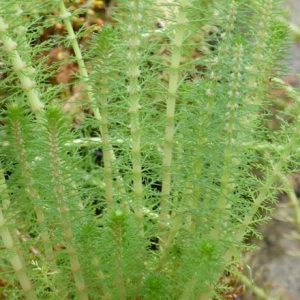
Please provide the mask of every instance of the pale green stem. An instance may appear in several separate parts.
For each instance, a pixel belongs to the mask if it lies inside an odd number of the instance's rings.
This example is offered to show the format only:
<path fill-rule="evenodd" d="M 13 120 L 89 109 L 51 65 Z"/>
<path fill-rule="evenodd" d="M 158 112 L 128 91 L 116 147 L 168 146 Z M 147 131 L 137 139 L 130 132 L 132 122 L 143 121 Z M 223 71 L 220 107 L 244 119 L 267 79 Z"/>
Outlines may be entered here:
<path fill-rule="evenodd" d="M 87 289 L 82 272 L 77 253 L 76 249 L 73 244 L 73 237 L 72 226 L 70 220 L 69 209 L 67 201 L 65 198 L 65 193 L 64 180 L 61 175 L 61 164 L 59 156 L 58 134 L 56 128 L 52 128 L 49 133 L 50 133 L 50 137 L 49 144 L 51 145 L 50 149 L 51 165 L 51 172 L 53 180 L 54 186 L 54 195 L 60 215 L 61 226 L 63 231 L 66 247 L 70 262 L 72 272 L 78 297 L 81 300 L 88 300 L 89 298 Z"/>
<path fill-rule="evenodd" d="M 45 256 L 50 268 L 53 273 L 55 278 L 55 282 L 58 288 L 59 296 L 63 297 L 61 293 L 63 292 L 64 288 L 58 276 L 56 276 L 59 272 L 58 268 L 55 254 L 53 250 L 53 246 L 50 235 L 46 226 L 47 224 L 45 218 L 43 206 L 37 202 L 42 198 L 38 192 L 35 188 L 33 184 L 34 180 L 32 174 L 31 169 L 27 161 L 27 155 L 25 146 L 24 141 L 22 135 L 22 124 L 20 120 L 14 119 L 11 123 L 13 136 L 15 140 L 17 150 L 17 155 L 16 157 L 20 166 L 22 180 L 24 183 L 24 189 L 27 196 L 32 202 L 34 211 L 36 215 L 38 225 L 40 230 L 40 234 L 42 242 L 44 249 Z"/>
<path fill-rule="evenodd" d="M 166 101 L 167 106 L 166 113 L 166 124 L 164 138 L 163 155 L 162 178 L 162 190 L 160 208 L 160 225 L 162 226 L 168 219 L 168 203 L 170 200 L 171 189 L 172 173 L 172 167 L 173 145 L 175 130 L 175 114 L 177 95 L 179 84 L 181 78 L 179 69 L 180 65 L 182 48 L 185 37 L 186 14 L 183 9 L 187 5 L 185 1 L 180 1 L 181 7 L 178 8 L 176 24 L 176 28 L 174 30 L 174 36 L 172 42 L 172 50 L 169 75 L 168 94 Z"/>
<path fill-rule="evenodd" d="M 132 146 L 131 150 L 132 162 L 133 186 L 133 192 L 135 201 L 136 213 L 140 220 L 143 216 L 143 190 L 142 177 L 141 154 L 141 133 L 139 112 L 140 102 L 140 94 L 139 75 L 140 77 L 139 60 L 140 52 L 139 50 L 141 42 L 139 23 L 142 21 L 143 17 L 142 13 L 139 8 L 140 0 L 134 0 L 131 4 L 132 15 L 131 16 L 131 23 L 128 27 L 129 38 L 128 43 L 128 81 L 129 105 L 131 138 Z"/>
<path fill-rule="evenodd" d="M 229 204 L 227 199 L 232 189 L 230 167 L 232 160 L 233 150 L 235 141 L 234 134 L 235 129 L 234 127 L 236 104 L 238 96 L 239 75 L 241 67 L 241 48 L 239 48 L 234 59 L 233 66 L 234 69 L 233 74 L 234 78 L 230 82 L 231 89 L 228 95 L 229 100 L 227 106 L 226 123 L 225 127 L 227 138 L 224 152 L 223 167 L 221 181 L 221 189 L 219 204 L 219 209 L 220 215 L 223 215 L 226 209 Z M 224 32 L 222 38 L 223 40 L 220 45 L 216 58 L 210 62 L 210 66 L 211 71 L 210 75 L 210 79 L 216 81 L 218 80 L 218 68 L 220 68 L 223 62 L 229 55 L 232 56 L 230 52 L 232 49 L 232 38 L 235 27 L 235 22 L 237 15 L 237 4 L 235 0 L 232 0 L 228 5 L 228 15 L 226 18 L 226 24 L 224 24 Z M 207 90 L 208 100 L 208 105 L 209 109 L 208 114 L 208 120 L 210 121 L 214 103 L 210 98 L 214 92 L 209 89 Z"/>
<path fill-rule="evenodd" d="M 259 196 L 255 199 L 253 203 L 249 213 L 245 217 L 244 221 L 242 222 L 241 227 L 236 235 L 238 240 L 242 241 L 242 240 L 247 229 L 251 224 L 253 218 L 264 201 L 265 201 L 266 197 L 274 182 L 274 177 L 271 173 L 266 175 L 266 181 L 260 192 Z M 259 67 L 265 66 L 264 61 L 262 61 L 262 54 L 266 46 L 266 37 L 267 33 L 265 29 L 261 24 L 268 24 L 269 19 L 272 11 L 272 0 L 266 1 L 264 9 L 266 10 L 262 17 L 262 22 L 260 25 L 260 29 L 257 34 L 257 44 L 256 51 L 253 56 L 255 60 L 255 65 Z M 255 77 L 257 70 L 254 66 L 253 75 L 253 77 L 248 83 L 249 86 L 253 88 L 259 83 L 257 78 Z M 245 99 L 245 106 L 250 101 L 258 104 L 260 100 L 257 92 L 255 92 L 253 97 Z M 253 117 L 249 116 L 247 120 L 245 120 L 245 124 L 249 124 L 251 127 L 251 123 L 254 119 Z M 223 199 L 223 207 L 226 207 L 226 203 Z M 287 151 L 286 147 L 283 151 Z M 280 167 L 279 163 L 277 167 Z M 253 116 L 256 118 L 256 115 Z"/>
<path fill-rule="evenodd" d="M 272 0 L 265 2 L 266 10 L 266 14 L 263 15 L 262 21 L 264 25 L 260 25 L 260 29 L 257 35 L 258 44 L 256 48 L 256 52 L 254 53 L 255 65 L 259 68 L 265 64 L 262 60 L 262 53 L 266 47 L 267 33 L 265 26 L 267 29 L 269 23 L 270 13 L 272 10 Z M 228 147 L 225 151 L 225 164 L 222 179 L 221 188 L 223 195 L 221 195 L 221 209 L 224 210 L 227 204 L 226 199 L 229 191 L 230 193 L 229 172 L 230 166 L 232 162 L 231 156 L 228 152 Z M 240 65 L 241 53 L 237 57 L 236 65 L 234 73 L 236 85 L 233 92 L 235 93 L 239 93 L 239 76 L 241 73 Z M 252 212 L 255 214 L 257 210 L 260 206 L 264 200 L 261 196 L 256 199 L 257 201 L 253 203 Z M 258 98 L 259 94 L 255 93 L 252 98 L 248 97 L 245 101 L 245 105 L 248 105 L 248 101 L 254 102 L 254 104 L 258 104 L 260 100 Z M 258 79 L 253 75 L 247 84 L 253 87 L 258 83 Z M 248 116 L 242 121 L 250 126 L 256 115 L 253 116 Z M 230 111 L 230 120 L 228 126 L 231 132 L 233 127 L 233 117 Z M 251 220 L 254 215 L 250 216 L 252 214 L 248 214 L 248 218 L 247 222 Z M 230 108 L 235 107 L 232 104 Z M 234 146 L 232 142 L 232 147 Z"/>
<path fill-rule="evenodd" d="M 44 247 L 45 254 L 48 261 L 54 268 L 56 260 L 53 251 L 49 233 L 45 228 L 45 218 L 42 206 L 40 204 L 36 203 L 40 196 L 36 190 L 33 185 L 33 179 L 30 168 L 26 159 L 27 155 L 22 134 L 22 125 L 19 120 L 13 120 L 11 126 L 17 149 L 17 159 L 20 166 L 22 180 L 23 180 L 25 184 L 24 188 L 27 196 L 33 203 L 35 213 L 37 217 L 37 222 L 41 230 L 41 236 Z"/>
<path fill-rule="evenodd" d="M 169 251 L 176 236 L 183 223 L 183 216 L 181 215 L 173 215 L 172 218 L 172 225 L 163 243 L 160 243 L 160 255 L 157 264 L 156 272 L 159 272 L 165 268 L 165 265 L 168 260 L 170 252 L 171 251 Z"/>
<path fill-rule="evenodd" d="M 232 48 L 232 39 L 233 33 L 235 29 L 235 22 L 237 15 L 237 5 L 236 0 L 231 0 L 229 7 L 228 15 L 226 18 L 226 22 L 224 25 L 224 32 L 222 35 L 222 41 L 218 47 L 217 54 L 213 59 L 209 61 L 208 68 L 210 72 L 209 77 L 213 82 L 217 82 L 219 79 L 219 69 L 228 56 L 228 55 L 232 56 L 230 52 Z M 207 101 L 208 111 L 207 119 L 210 121 L 211 119 L 213 108 L 215 104 L 213 100 L 216 100 L 211 96 L 214 96 L 214 91 L 209 88 L 205 91 L 208 97 Z"/>
<path fill-rule="evenodd" d="M 107 203 L 111 206 L 113 202 L 113 184 L 112 167 L 112 163 L 115 159 L 115 155 L 112 147 L 110 141 L 108 126 L 107 100 L 106 94 L 102 95 L 101 99 L 102 111 L 102 115 L 101 115 L 94 96 L 92 87 L 89 83 L 89 77 L 87 69 L 83 58 L 82 53 L 73 28 L 70 18 L 71 15 L 68 11 L 65 5 L 63 0 L 61 0 L 59 6 L 60 4 L 61 17 L 63 18 L 66 29 L 68 33 L 68 37 L 71 42 L 72 47 L 74 51 L 77 62 L 79 68 L 79 72 L 86 85 L 87 94 L 92 107 L 93 112 L 96 119 L 99 123 L 100 131 L 103 141 L 103 147 L 104 173 L 105 174 L 104 178 L 106 198 Z M 122 184 L 122 179 L 118 174 L 118 182 Z"/>
<path fill-rule="evenodd" d="M 20 284 L 26 299 L 29 300 L 33 300 L 37 299 L 36 295 L 33 289 L 31 281 L 28 276 L 24 263 L 24 259 L 19 252 L 15 244 L 13 236 L 10 231 L 5 219 L 1 205 L 0 207 L 0 233 L 4 246 L 9 252 L 9 261 L 13 268 L 17 278 Z M 9 201 L 9 197 L 7 189 L 5 182 L 3 170 L 1 168 L 0 173 L 0 190 L 1 202 L 6 205 Z"/>
<path fill-rule="evenodd" d="M 245 127 L 250 127 L 252 122 L 258 117 L 258 111 L 262 104 L 262 99 L 264 99 L 264 91 L 258 88 L 261 84 L 262 81 L 266 81 L 268 77 L 267 76 L 266 71 L 270 71 L 268 69 L 269 65 L 265 60 L 265 53 L 268 49 L 267 41 L 268 41 L 270 26 L 269 28 L 270 21 L 272 17 L 273 7 L 273 0 L 267 0 L 261 5 L 254 2 L 253 6 L 259 5 L 260 11 L 259 9 L 260 15 L 259 16 L 260 20 L 256 29 L 255 42 L 256 47 L 252 55 L 252 65 L 249 69 L 249 78 L 246 84 L 247 87 L 253 90 L 246 98 L 243 104 L 251 106 L 256 105 L 256 110 L 246 116 L 243 121 Z"/>
<path fill-rule="evenodd" d="M 82 56 L 82 53 L 78 42 L 71 22 L 70 20 L 71 14 L 67 9 L 65 5 L 63 0 L 61 0 L 59 4 L 61 13 L 61 16 L 64 22 L 64 24 L 68 33 L 68 38 L 71 42 L 72 47 L 74 51 L 77 62 L 79 68 L 79 72 L 82 78 L 85 82 L 87 85 L 86 87 L 88 94 L 89 99 L 94 105 L 95 103 L 94 97 L 91 85 L 88 84 L 88 80 L 89 78 L 86 66 Z M 95 116 L 99 121 L 101 118 L 99 110 L 95 107 L 94 108 L 96 113 Z"/>
<path fill-rule="evenodd" d="M 100 96 L 100 101 L 102 114 L 101 123 L 102 146 L 103 153 L 104 171 L 104 181 L 105 185 L 106 201 L 111 205 L 113 201 L 113 182 L 112 177 L 113 179 L 112 161 L 114 156 L 110 140 L 109 132 L 108 127 L 108 109 L 107 111 L 108 105 L 107 96 L 108 92 L 106 86 L 108 81 L 104 80 L 103 87 L 104 85 L 103 95 Z"/>
<path fill-rule="evenodd" d="M 264 75 L 264 70 L 268 70 L 268 66 L 265 60 L 265 52 L 268 48 L 267 43 L 269 35 L 270 26 L 271 22 L 273 9 L 274 9 L 273 0 L 265 0 L 263 4 L 259 3 L 253 5 L 254 7 L 258 5 L 260 14 L 259 16 L 260 20 L 258 24 L 256 35 L 256 45 L 255 50 L 253 54 L 253 58 L 255 62 L 254 67 L 252 71 L 253 72 L 254 84 L 257 84 L 257 75 L 260 71 Z M 252 87 L 254 88 L 257 86 L 255 85 Z"/>
<path fill-rule="evenodd" d="M 224 216 L 228 215 L 226 209 L 230 210 L 230 204 L 227 199 L 231 192 L 233 188 L 232 175 L 230 170 L 232 169 L 232 161 L 234 153 L 234 134 L 235 130 L 234 125 L 236 117 L 236 109 L 238 106 L 237 102 L 239 97 L 240 82 L 240 78 L 242 69 L 242 46 L 238 46 L 237 52 L 233 61 L 234 68 L 232 76 L 233 76 L 232 82 L 230 83 L 231 87 L 229 93 L 229 101 L 227 106 L 228 110 L 227 115 L 226 113 L 227 120 L 226 124 L 227 138 L 224 154 L 224 160 L 223 171 L 221 181 L 221 191 L 219 207 L 220 212 L 220 216 Z"/>
<path fill-rule="evenodd" d="M 35 113 L 39 113 L 44 107 L 44 105 L 40 99 L 40 95 L 38 90 L 36 87 L 36 82 L 32 78 L 32 74 L 34 71 L 29 65 L 28 67 L 22 56 L 17 49 L 17 43 L 9 36 L 8 29 L 9 25 L 6 23 L 2 17 L 0 17 L 0 40 L 3 44 L 3 48 L 10 60 L 12 66 L 21 84 L 21 86 L 27 98 L 32 111 Z"/>
<path fill-rule="evenodd" d="M 228 15 L 226 18 L 226 23 L 224 26 L 224 34 L 222 38 L 224 42 L 222 43 L 218 52 L 219 52 L 220 57 L 231 55 L 230 50 L 232 46 L 231 44 L 230 44 L 232 40 L 232 36 L 235 28 L 235 23 L 237 16 L 237 5 L 236 0 L 232 0 L 229 6 L 229 10 Z M 220 59 L 217 63 L 223 63 Z"/>

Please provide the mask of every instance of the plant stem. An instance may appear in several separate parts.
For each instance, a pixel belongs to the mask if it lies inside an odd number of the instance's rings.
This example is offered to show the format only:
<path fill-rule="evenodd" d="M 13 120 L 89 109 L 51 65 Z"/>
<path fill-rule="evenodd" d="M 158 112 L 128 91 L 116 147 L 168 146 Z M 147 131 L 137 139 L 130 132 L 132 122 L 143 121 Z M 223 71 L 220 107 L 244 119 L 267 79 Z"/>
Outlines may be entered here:
<path fill-rule="evenodd" d="M 0 234 L 5 248 L 10 252 L 9 257 L 9 261 L 13 268 L 17 278 L 21 286 L 26 299 L 29 300 L 33 300 L 37 299 L 35 292 L 33 290 L 32 284 L 27 274 L 26 267 L 24 263 L 24 259 L 19 253 L 14 241 L 14 239 L 6 223 L 1 206 L 0 207 Z M 0 169 L 0 188 L 1 202 L 6 204 L 10 202 L 8 193 L 4 177 L 4 173 L 2 169 Z"/>
<path fill-rule="evenodd" d="M 50 154 L 51 173 L 52 175 L 54 187 L 54 196 L 56 200 L 58 209 L 60 214 L 60 219 L 65 241 L 68 254 L 75 283 L 77 294 L 80 300 L 88 300 L 89 298 L 87 289 L 82 272 L 77 253 L 76 249 L 73 244 L 73 238 L 72 225 L 70 221 L 69 208 L 67 202 L 65 198 L 65 194 L 64 179 L 61 172 L 62 167 L 61 162 L 59 155 L 59 150 L 60 148 L 58 142 L 59 138 L 58 133 L 58 128 L 55 128 L 55 126 L 49 126 L 49 134 Z"/>
<path fill-rule="evenodd" d="M 104 181 L 105 185 L 106 201 L 111 205 L 113 201 L 113 182 L 112 177 L 113 179 L 112 163 L 114 155 L 111 144 L 110 139 L 108 127 L 108 105 L 107 96 L 108 98 L 107 80 L 104 80 L 103 85 L 103 92 L 100 96 L 101 112 L 102 112 L 101 117 L 101 124 L 102 146 L 103 153 L 104 171 Z"/>
<path fill-rule="evenodd" d="M 32 68 L 28 67 L 25 61 L 20 54 L 17 49 L 17 43 L 10 37 L 8 33 L 8 28 L 9 26 L 0 15 L 0 40 L 3 44 L 3 48 L 7 54 L 10 60 L 10 62 L 21 84 L 21 86 L 28 100 L 30 106 L 33 113 L 38 113 L 43 110 L 44 106 L 40 99 L 40 95 L 38 90 L 36 87 L 36 83 L 31 77 L 32 72 Z"/>
<path fill-rule="evenodd" d="M 141 220 L 143 216 L 143 190 L 142 177 L 141 154 L 141 132 L 139 116 L 140 89 L 139 80 L 140 75 L 139 62 L 140 51 L 139 50 L 141 44 L 140 29 L 139 23 L 143 20 L 143 15 L 140 7 L 141 1 L 139 0 L 132 1 L 130 6 L 131 10 L 131 23 L 128 27 L 129 38 L 128 45 L 128 83 L 130 123 L 131 137 L 132 147 L 131 151 L 132 161 L 133 187 L 133 191 L 135 202 L 137 217 Z"/>
<path fill-rule="evenodd" d="M 164 269 L 165 265 L 168 260 L 170 251 L 169 251 L 176 236 L 183 223 L 183 217 L 180 215 L 173 215 L 172 218 L 172 225 L 163 243 L 160 244 L 160 254 L 157 265 L 156 270 L 156 272 L 159 272 Z"/>
<path fill-rule="evenodd" d="M 71 14 L 67 9 L 65 5 L 63 0 L 59 1 L 60 12 L 61 10 L 61 16 L 63 20 L 68 34 L 68 38 L 71 42 L 72 47 L 74 51 L 77 62 L 79 68 L 79 72 L 86 85 L 86 89 L 88 94 L 88 97 L 91 102 L 91 104 L 95 105 L 95 102 L 93 92 L 91 85 L 87 83 L 89 78 L 86 66 L 85 65 L 80 47 L 75 34 L 72 24 L 70 20 Z M 97 120 L 100 120 L 101 118 L 99 110 L 95 107 L 94 106 L 95 112 L 95 116 Z"/>
<path fill-rule="evenodd" d="M 177 94 L 180 78 L 179 74 L 180 72 L 179 68 L 181 59 L 181 55 L 183 43 L 185 36 L 186 14 L 183 9 L 187 5 L 185 0 L 180 1 L 181 6 L 178 8 L 176 24 L 174 31 L 174 36 L 172 42 L 172 51 L 169 75 L 168 94 L 166 102 L 167 106 L 166 113 L 166 123 L 164 139 L 163 156 L 162 179 L 162 190 L 160 208 L 160 221 L 161 227 L 168 220 L 168 204 L 171 191 L 172 169 L 171 171 L 173 151 L 173 143 L 175 131 L 175 113 Z"/>
<path fill-rule="evenodd" d="M 236 109 L 238 106 L 238 101 L 240 97 L 240 91 L 239 93 L 240 85 L 240 78 L 242 70 L 242 57 L 243 49 L 241 45 L 237 45 L 237 51 L 234 58 L 233 65 L 234 65 L 232 74 L 233 78 L 230 84 L 231 88 L 230 87 L 229 95 L 230 99 L 227 106 L 228 110 L 227 114 L 226 127 L 227 138 L 226 143 L 224 154 L 224 159 L 223 172 L 221 180 L 221 191 L 219 208 L 220 212 L 220 216 L 228 216 L 226 210 L 230 211 L 230 203 L 228 202 L 228 198 L 233 188 L 233 182 L 231 182 L 232 175 L 231 172 L 233 161 L 232 163 L 234 144 L 234 138 L 236 115 Z"/>
<path fill-rule="evenodd" d="M 108 126 L 107 99 L 107 93 L 104 93 L 101 97 L 100 101 L 102 109 L 102 113 L 101 115 L 99 109 L 97 106 L 92 87 L 88 82 L 89 81 L 89 77 L 85 63 L 83 59 L 81 50 L 74 31 L 72 24 L 70 20 L 70 14 L 67 9 L 64 3 L 64 0 L 60 0 L 60 9 L 63 20 L 68 33 L 68 36 L 71 41 L 72 48 L 73 48 L 79 69 L 80 74 L 85 83 L 88 97 L 91 104 L 95 119 L 99 122 L 100 126 L 99 127 L 102 138 L 103 149 L 104 173 L 105 174 L 104 178 L 106 199 L 107 203 L 111 206 L 113 203 L 113 186 L 112 167 L 112 163 L 115 157 L 110 141 Z M 122 183 L 122 178 L 118 175 L 118 181 Z"/>
<path fill-rule="evenodd" d="M 270 21 L 272 17 L 272 13 L 274 10 L 274 0 L 267 0 L 263 1 L 253 1 L 253 7 L 258 10 L 259 14 L 259 18 L 258 29 L 256 33 L 257 38 L 255 52 L 253 52 L 257 70 L 253 70 L 254 76 L 256 71 L 268 70 L 268 66 L 266 64 L 264 53 L 268 47 L 267 48 L 267 43 L 269 35 L 270 27 L 271 22 Z M 261 73 L 264 75 L 264 72 Z"/>
<path fill-rule="evenodd" d="M 24 182 L 24 188 L 26 195 L 32 202 L 37 219 L 37 222 L 40 228 L 41 232 L 41 236 L 43 244 L 46 257 L 47 260 L 54 269 L 56 269 L 56 260 L 53 251 L 50 236 L 46 228 L 45 216 L 41 204 L 37 203 L 41 198 L 37 191 L 33 185 L 33 177 L 29 166 L 27 160 L 27 155 L 22 132 L 22 124 L 21 120 L 16 117 L 11 119 L 12 135 L 15 141 L 17 152 L 16 158 L 20 166 L 22 182 Z"/>

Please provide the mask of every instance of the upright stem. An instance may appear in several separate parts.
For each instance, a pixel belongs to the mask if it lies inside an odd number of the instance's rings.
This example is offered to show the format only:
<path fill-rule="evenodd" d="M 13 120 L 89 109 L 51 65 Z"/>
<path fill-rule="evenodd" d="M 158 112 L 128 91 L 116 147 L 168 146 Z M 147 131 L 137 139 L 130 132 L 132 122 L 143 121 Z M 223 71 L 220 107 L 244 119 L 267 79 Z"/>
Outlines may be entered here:
<path fill-rule="evenodd" d="M 235 138 L 234 140 L 236 113 L 236 109 L 238 106 L 238 101 L 240 97 L 240 84 L 242 69 L 242 55 L 243 49 L 241 45 L 238 48 L 233 61 L 233 66 L 232 80 L 230 84 L 229 97 L 229 101 L 227 106 L 228 110 L 226 114 L 226 122 L 225 129 L 227 134 L 226 139 L 226 144 L 225 148 L 224 157 L 223 171 L 221 179 L 221 191 L 219 208 L 220 212 L 220 216 L 227 216 L 226 209 L 230 209 L 230 203 L 228 202 L 228 198 L 233 188 L 233 182 L 231 182 L 232 175 L 230 171 L 232 167 L 233 162 L 232 161 L 234 153 L 233 153 Z"/>
<path fill-rule="evenodd" d="M 139 49 L 141 44 L 140 25 L 139 25 L 143 18 L 142 12 L 140 6 L 142 1 L 138 0 L 133 0 L 130 5 L 131 11 L 131 23 L 128 27 L 129 38 L 128 43 L 128 82 L 129 104 L 131 139 L 132 145 L 131 154 L 132 158 L 133 190 L 137 216 L 141 219 L 143 215 L 143 190 L 142 177 L 141 154 L 141 131 L 139 118 L 140 94 L 139 75 L 140 77 L 139 60 L 140 53 Z"/>
<path fill-rule="evenodd" d="M 265 59 L 266 54 L 265 53 L 268 49 L 268 38 L 270 34 L 270 30 L 271 30 L 270 26 L 272 23 L 271 21 L 274 16 L 273 11 L 274 13 L 274 0 L 267 0 L 263 1 L 254 1 L 253 8 L 258 10 L 257 15 L 259 18 L 257 25 L 259 26 L 256 29 L 256 39 L 255 50 L 253 54 L 253 57 L 255 61 L 255 67 L 253 71 L 254 75 L 261 72 L 260 76 L 265 76 L 266 70 L 269 70 L 268 62 Z"/>
<path fill-rule="evenodd" d="M 65 194 L 64 179 L 61 172 L 62 168 L 62 163 L 59 156 L 59 150 L 60 148 L 58 142 L 59 139 L 58 130 L 54 125 L 49 128 L 49 134 L 50 154 L 51 174 L 53 179 L 54 189 L 54 196 L 56 200 L 58 209 L 60 214 L 60 219 L 66 245 L 67 252 L 70 260 L 71 268 L 73 275 L 75 283 L 77 294 L 80 300 L 89 300 L 87 289 L 82 272 L 77 253 L 76 249 L 73 244 L 73 237 L 72 226 L 70 220 L 69 209 L 67 201 Z"/>
<path fill-rule="evenodd" d="M 161 207 L 160 222 L 162 225 L 168 217 L 168 203 L 171 190 L 171 183 L 172 177 L 171 172 L 173 149 L 173 144 L 175 129 L 175 112 L 177 96 L 177 92 L 179 85 L 180 77 L 179 73 L 180 73 L 179 69 L 181 58 L 182 47 L 185 36 L 185 29 L 186 15 L 183 9 L 186 5 L 186 1 L 180 1 L 181 7 L 178 8 L 176 24 L 174 31 L 174 37 L 172 41 L 172 51 L 169 75 L 168 94 L 166 102 L 167 106 L 166 113 L 166 123 L 164 139 L 163 156 L 162 179 L 162 191 L 160 207 Z"/>
<path fill-rule="evenodd" d="M 261 98 L 264 91 L 257 88 L 261 83 L 263 81 L 267 80 L 269 68 L 267 61 L 266 63 L 264 54 L 268 49 L 267 41 L 269 34 L 271 21 L 274 10 L 274 0 L 267 0 L 262 2 L 254 1 L 254 6 L 258 11 L 259 20 L 256 35 L 256 46 L 253 55 L 253 66 L 250 72 L 251 73 L 250 80 L 248 80 L 247 84 L 253 91 L 252 97 L 248 97 L 244 100 L 246 105 L 253 105 L 261 106 Z M 258 196 L 254 201 L 250 210 L 245 217 L 237 234 L 237 241 L 242 241 L 247 229 L 250 225 L 259 208 L 265 200 L 277 177 L 271 172 L 266 173 L 266 181 Z M 282 167 L 286 160 L 286 156 L 290 154 L 294 145 L 290 142 L 283 151 L 281 158 L 278 159 L 278 163 L 274 164 L 273 171 L 274 169 L 279 175 Z M 254 121 L 258 114 L 253 112 L 244 119 L 245 126 L 251 126 L 250 124 Z M 298 121 L 294 128 L 299 128 L 299 123 Z"/>
<path fill-rule="evenodd" d="M 0 41 L 2 41 L 5 50 L 11 62 L 13 68 L 21 84 L 22 89 L 27 97 L 30 106 L 33 113 L 39 115 L 44 108 L 44 105 L 40 98 L 40 94 L 36 86 L 36 82 L 32 78 L 32 74 L 34 71 L 31 67 L 27 65 L 25 61 L 17 50 L 17 44 L 9 35 L 8 30 L 9 26 L 0 15 Z M 55 262 L 55 257 L 53 253 L 50 237 L 46 229 L 44 229 L 45 221 L 44 213 L 42 207 L 35 202 L 39 197 L 38 192 L 34 189 L 32 175 L 26 159 L 26 151 L 22 135 L 22 125 L 16 119 L 15 122 L 13 121 L 12 127 L 18 152 L 18 160 L 21 167 L 21 175 L 26 185 L 26 192 L 29 199 L 32 199 L 38 223 L 41 229 L 41 235 L 47 260 L 53 265 Z"/>
<path fill-rule="evenodd" d="M 112 204 L 113 202 L 113 179 L 112 181 L 113 176 L 112 163 L 114 155 L 110 141 L 108 126 L 108 99 L 107 101 L 108 96 L 107 79 L 102 83 L 103 87 L 102 93 L 100 96 L 101 111 L 102 111 L 101 119 L 100 121 L 101 125 L 102 145 L 104 168 L 104 178 L 106 198 L 107 203 Z"/>
<path fill-rule="evenodd" d="M 79 68 L 79 72 L 86 85 L 86 88 L 89 100 L 93 106 L 93 111 L 96 119 L 100 122 L 101 118 L 100 112 L 96 105 L 93 92 L 92 86 L 88 83 L 89 77 L 85 63 L 82 54 L 81 50 L 74 31 L 72 24 L 70 20 L 71 14 L 67 9 L 64 3 L 64 0 L 61 0 L 59 4 L 62 18 L 68 34 L 68 38 L 71 42 L 72 47 L 74 51 L 77 63 Z"/>
<path fill-rule="evenodd" d="M 4 246 L 9 252 L 9 261 L 13 268 L 17 278 L 22 288 L 24 295 L 27 300 L 36 300 L 37 298 L 32 286 L 31 280 L 29 278 L 27 274 L 26 267 L 24 264 L 24 259 L 19 252 L 15 244 L 13 236 L 11 233 L 4 217 L 3 210 L 0 205 L 0 235 L 2 239 Z M 5 182 L 3 170 L 0 168 L 0 195 L 2 203 L 9 203 L 9 197 L 7 189 Z"/>
<path fill-rule="evenodd" d="M 96 119 L 99 123 L 100 131 L 102 137 L 103 143 L 103 147 L 104 173 L 105 174 L 104 178 L 106 198 L 107 203 L 111 206 L 113 202 L 113 184 L 112 167 L 112 163 L 115 158 L 115 156 L 110 142 L 108 126 L 107 100 L 107 95 L 101 95 L 101 99 L 100 101 L 102 108 L 102 116 L 97 106 L 92 87 L 89 83 L 89 77 L 87 69 L 85 63 L 83 59 L 81 50 L 74 31 L 70 18 L 71 15 L 68 11 L 64 3 L 64 0 L 60 0 L 60 7 L 61 15 L 64 21 L 65 26 L 68 33 L 68 37 L 71 41 L 72 48 L 73 48 L 79 69 L 80 74 L 85 83 L 88 97 L 91 104 L 94 115 Z M 121 181 L 121 180 L 118 176 L 118 180 Z"/>
<path fill-rule="evenodd" d="M 32 202 L 37 219 L 37 222 L 40 228 L 41 232 L 41 236 L 44 247 L 45 254 L 48 262 L 56 269 L 55 265 L 56 261 L 53 251 L 49 233 L 48 232 L 45 225 L 45 218 L 42 206 L 38 203 L 40 196 L 36 190 L 33 185 L 33 178 L 29 164 L 28 166 L 26 148 L 24 144 L 23 136 L 22 131 L 22 124 L 20 120 L 16 117 L 11 120 L 12 131 L 12 135 L 15 141 L 17 152 L 17 160 L 20 166 L 22 181 L 24 184 L 24 189 L 28 198 Z"/>
<path fill-rule="evenodd" d="M 25 61 L 17 49 L 17 43 L 9 36 L 8 29 L 9 26 L 0 15 L 0 40 L 3 44 L 3 49 L 7 54 L 9 58 L 15 72 L 21 84 L 21 86 L 27 98 L 32 111 L 32 112 L 37 113 L 43 110 L 44 105 L 40 99 L 40 95 L 38 90 L 36 87 L 36 82 L 32 78 L 32 74 L 34 71 L 31 67 L 27 65 Z"/>

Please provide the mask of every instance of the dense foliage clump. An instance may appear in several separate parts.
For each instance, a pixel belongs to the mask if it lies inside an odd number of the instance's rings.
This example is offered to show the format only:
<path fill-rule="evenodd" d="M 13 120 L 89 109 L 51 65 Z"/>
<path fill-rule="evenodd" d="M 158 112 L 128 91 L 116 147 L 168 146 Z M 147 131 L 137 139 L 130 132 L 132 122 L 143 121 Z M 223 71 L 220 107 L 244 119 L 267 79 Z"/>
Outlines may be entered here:
<path fill-rule="evenodd" d="M 225 1 L 175 0 L 170 1 L 140 0 L 118 0 L 112 11 L 112 19 L 95 32 L 83 26 L 75 32 L 71 22 L 89 9 L 88 4 L 69 13 L 63 0 L 39 1 L 10 1 L 0 4 L 1 113 L 0 230 L 2 241 L 0 271 L 5 283 L 2 295 L 8 299 L 185 299 L 211 299 L 221 296 L 221 291 L 227 289 L 219 281 L 225 270 L 233 272 L 241 252 L 248 249 L 244 238 L 255 232 L 254 225 L 264 220 L 270 203 L 274 198 L 279 176 L 296 169 L 299 120 L 297 102 L 293 112 L 274 135 L 267 126 L 270 91 L 274 86 L 272 78 L 280 75 L 279 64 L 286 40 L 286 27 L 277 19 L 282 10 L 280 0 Z M 55 73 L 69 64 L 78 78 L 53 84 Z M 68 55 L 52 64 L 49 57 L 53 48 L 68 49 Z M 51 22 L 60 23 L 61 33 L 42 39 L 52 26 Z"/>

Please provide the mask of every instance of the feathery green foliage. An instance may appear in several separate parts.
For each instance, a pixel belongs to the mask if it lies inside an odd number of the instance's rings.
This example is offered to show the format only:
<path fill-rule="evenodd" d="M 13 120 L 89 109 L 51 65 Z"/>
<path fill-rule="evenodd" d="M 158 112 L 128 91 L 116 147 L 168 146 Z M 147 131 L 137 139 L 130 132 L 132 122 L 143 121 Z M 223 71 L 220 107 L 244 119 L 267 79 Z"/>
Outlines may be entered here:
<path fill-rule="evenodd" d="M 265 220 L 269 205 L 276 197 L 276 182 L 283 172 L 287 174 L 296 169 L 299 117 L 291 116 L 292 122 L 283 124 L 275 136 L 266 126 L 271 89 L 276 87 L 270 79 L 280 74 L 279 61 L 283 55 L 288 31 L 277 18 L 281 12 L 281 3 L 277 0 L 224 1 L 176 0 L 165 1 L 151 0 L 119 0 L 113 10 L 111 24 L 105 24 L 98 32 L 90 34 L 88 43 L 78 43 L 85 34 L 85 27 L 75 33 L 71 22 L 77 11 L 68 12 L 68 4 L 62 0 L 48 1 L 12 1 L 0 4 L 0 53 L 2 78 L 0 86 L 2 115 L 1 137 L 1 189 L 0 230 L 2 241 L 0 275 L 7 282 L 2 293 L 8 299 L 42 299 L 211 299 L 222 296 L 220 279 L 225 271 L 234 268 L 240 254 L 248 248 L 244 237 L 256 233 L 254 225 Z M 54 85 L 50 78 L 66 62 L 78 65 L 77 78 L 71 83 L 80 88 L 80 101 L 65 98 L 73 88 L 67 84 Z M 47 54 L 54 47 L 69 47 L 73 54 L 65 61 L 49 66 Z M 51 25 L 51 20 L 64 24 L 64 36 L 51 36 L 43 43 L 39 38 Z M 61 98 L 76 110 L 84 111 L 84 118 L 79 122 L 67 111 Z"/>

